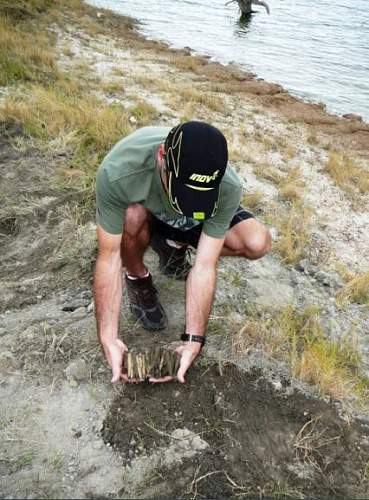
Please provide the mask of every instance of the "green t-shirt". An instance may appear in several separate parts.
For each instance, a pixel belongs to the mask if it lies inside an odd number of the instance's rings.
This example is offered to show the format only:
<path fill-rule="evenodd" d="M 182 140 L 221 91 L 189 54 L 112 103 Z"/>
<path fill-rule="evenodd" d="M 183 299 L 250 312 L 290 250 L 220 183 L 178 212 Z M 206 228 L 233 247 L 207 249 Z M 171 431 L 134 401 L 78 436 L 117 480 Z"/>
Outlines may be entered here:
<path fill-rule="evenodd" d="M 162 185 L 156 158 L 157 151 L 160 144 L 164 143 L 170 129 L 166 127 L 144 127 L 134 132 L 117 143 L 107 155 L 98 170 L 96 182 L 96 208 L 97 223 L 102 226 L 104 230 L 111 234 L 119 234 L 123 231 L 125 212 L 130 204 L 139 203 L 149 210 L 153 215 L 168 224 L 183 230 L 189 229 L 200 222 L 187 217 L 181 216 L 171 208 L 167 195 Z M 241 196 L 241 182 L 234 170 L 228 165 L 220 186 L 220 193 L 218 209 L 214 217 L 204 221 L 203 230 L 209 236 L 216 238 L 223 238 L 239 205 Z"/>

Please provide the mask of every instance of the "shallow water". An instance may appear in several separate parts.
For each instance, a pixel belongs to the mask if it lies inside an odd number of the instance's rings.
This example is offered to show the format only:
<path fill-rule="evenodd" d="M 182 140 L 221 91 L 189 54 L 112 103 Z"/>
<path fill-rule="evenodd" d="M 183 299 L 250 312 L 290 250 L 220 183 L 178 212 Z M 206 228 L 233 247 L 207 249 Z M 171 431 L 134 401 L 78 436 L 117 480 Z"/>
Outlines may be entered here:
<path fill-rule="evenodd" d="M 369 122 L 369 0 L 269 0 L 270 16 L 261 5 L 254 7 L 257 12 L 247 19 L 241 20 L 236 2 L 225 6 L 226 0 L 158 0 L 148 4 L 147 0 L 90 0 L 89 3 L 134 17 L 141 21 L 140 32 L 150 38 L 162 40 L 174 47 L 190 47 L 199 53 L 206 54 L 223 63 L 234 62 L 268 81 L 279 83 L 291 92 L 312 101 L 325 103 L 329 111 L 340 114 L 352 112 L 360 114 Z"/>

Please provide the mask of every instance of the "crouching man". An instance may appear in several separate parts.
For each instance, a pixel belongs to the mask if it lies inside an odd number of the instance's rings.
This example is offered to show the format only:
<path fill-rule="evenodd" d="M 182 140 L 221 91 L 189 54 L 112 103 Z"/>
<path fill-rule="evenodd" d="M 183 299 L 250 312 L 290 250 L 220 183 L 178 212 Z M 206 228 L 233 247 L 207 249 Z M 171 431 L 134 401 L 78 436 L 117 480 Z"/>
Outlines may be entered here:
<path fill-rule="evenodd" d="M 189 121 L 170 129 L 162 127 L 145 127 L 136 131 L 116 144 L 103 161 L 98 171 L 96 185 L 98 251 L 94 280 L 94 295 L 98 334 L 105 356 L 112 370 L 112 383 L 127 378 L 123 364 L 123 356 L 128 347 L 117 337 L 122 295 L 122 265 L 131 311 L 146 330 L 160 330 L 166 327 L 167 319 L 149 271 L 143 261 L 144 253 L 150 245 L 159 256 L 160 268 L 164 273 L 186 281 L 186 320 L 185 333 L 179 334 L 182 344 L 177 351 L 181 358 L 177 379 L 183 383 L 185 374 L 205 343 L 205 334 L 211 310 L 216 281 L 217 263 L 220 256 L 238 256 L 256 260 L 270 251 L 271 243 L 269 231 L 248 212 L 240 206 L 241 182 L 229 164 L 226 139 L 218 129 L 203 122 Z M 188 245 L 197 249 L 193 267 L 187 257 Z M 150 380 L 154 382 L 168 381 L 170 377 Z"/>

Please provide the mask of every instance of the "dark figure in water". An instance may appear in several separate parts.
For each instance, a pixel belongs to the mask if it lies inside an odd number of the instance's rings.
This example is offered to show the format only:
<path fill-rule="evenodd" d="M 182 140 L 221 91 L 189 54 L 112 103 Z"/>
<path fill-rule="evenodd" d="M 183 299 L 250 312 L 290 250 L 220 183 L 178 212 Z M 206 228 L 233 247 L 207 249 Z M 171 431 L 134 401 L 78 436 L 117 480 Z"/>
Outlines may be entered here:
<path fill-rule="evenodd" d="M 268 14 L 270 14 L 270 10 L 268 5 L 265 1 L 261 0 L 231 0 L 226 3 L 226 5 L 233 2 L 237 2 L 239 6 L 242 16 L 249 16 L 253 13 L 252 9 L 252 5 L 262 5 L 266 10 Z"/>

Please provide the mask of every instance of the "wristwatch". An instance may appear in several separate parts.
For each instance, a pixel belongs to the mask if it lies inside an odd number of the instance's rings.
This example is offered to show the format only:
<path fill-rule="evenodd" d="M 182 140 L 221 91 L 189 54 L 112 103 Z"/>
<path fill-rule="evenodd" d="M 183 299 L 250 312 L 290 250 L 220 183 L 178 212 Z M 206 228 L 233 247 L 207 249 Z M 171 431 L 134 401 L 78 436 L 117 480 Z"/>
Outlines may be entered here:
<path fill-rule="evenodd" d="M 201 349 L 204 345 L 206 340 L 204 336 L 196 335 L 191 334 L 183 333 L 180 338 L 182 341 L 197 342 L 201 344 Z"/>

